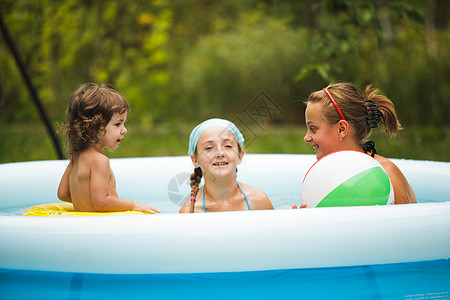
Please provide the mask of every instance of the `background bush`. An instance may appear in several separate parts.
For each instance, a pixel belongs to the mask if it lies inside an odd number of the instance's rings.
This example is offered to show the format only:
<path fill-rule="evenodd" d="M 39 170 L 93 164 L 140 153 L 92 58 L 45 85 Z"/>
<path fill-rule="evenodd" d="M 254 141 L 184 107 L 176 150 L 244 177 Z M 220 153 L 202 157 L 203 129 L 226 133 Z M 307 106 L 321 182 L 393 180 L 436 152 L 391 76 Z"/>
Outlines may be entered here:
<path fill-rule="evenodd" d="M 7 25 L 54 125 L 58 127 L 63 122 L 66 105 L 72 91 L 85 82 L 107 82 L 113 84 L 129 101 L 132 109 L 128 123 L 139 132 L 161 131 L 163 136 L 185 136 L 184 131 L 207 118 L 218 116 L 233 120 L 238 117 L 249 123 L 245 109 L 263 90 L 282 109 L 282 116 L 266 118 L 263 130 L 265 136 L 271 127 L 301 126 L 304 122 L 304 102 L 310 93 L 336 81 L 351 81 L 360 89 L 371 82 L 395 102 L 399 118 L 407 130 L 417 130 L 412 140 L 419 141 L 416 147 L 430 147 L 425 143 L 430 140 L 448 150 L 450 63 L 450 33 L 448 16 L 450 2 L 442 0 L 367 1 L 357 0 L 281 1 L 256 0 L 202 1 L 187 0 L 173 1 L 88 1 L 4 0 L 0 5 L 3 20 Z M 48 150 L 26 149 L 37 153 L 30 157 L 16 156 L 33 130 L 42 125 L 10 51 L 2 38 L 0 45 L 0 126 L 7 135 L 0 143 L 0 162 L 29 159 L 55 158 Z M 278 147 L 264 147 L 259 143 L 254 143 L 255 151 L 288 151 Z M 168 153 L 178 153 L 179 142 L 168 143 Z M 268 137 L 267 143 L 279 143 L 277 139 Z M 429 152 L 424 158 L 434 159 L 433 152 Z M 41 143 L 49 143 L 44 137 Z"/>

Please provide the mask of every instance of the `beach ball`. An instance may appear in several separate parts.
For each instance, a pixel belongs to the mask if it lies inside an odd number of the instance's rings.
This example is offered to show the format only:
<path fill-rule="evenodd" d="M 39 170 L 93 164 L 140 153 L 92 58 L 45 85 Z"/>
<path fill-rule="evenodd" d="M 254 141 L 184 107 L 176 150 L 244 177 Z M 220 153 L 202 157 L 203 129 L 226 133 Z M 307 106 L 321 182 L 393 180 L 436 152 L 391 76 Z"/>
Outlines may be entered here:
<path fill-rule="evenodd" d="M 313 164 L 306 174 L 302 183 L 301 196 L 301 203 L 310 207 L 359 206 L 394 204 L 394 194 L 392 185 L 388 176 L 381 165 L 372 157 L 362 152 L 346 150 L 331 153 L 323 157 Z"/>

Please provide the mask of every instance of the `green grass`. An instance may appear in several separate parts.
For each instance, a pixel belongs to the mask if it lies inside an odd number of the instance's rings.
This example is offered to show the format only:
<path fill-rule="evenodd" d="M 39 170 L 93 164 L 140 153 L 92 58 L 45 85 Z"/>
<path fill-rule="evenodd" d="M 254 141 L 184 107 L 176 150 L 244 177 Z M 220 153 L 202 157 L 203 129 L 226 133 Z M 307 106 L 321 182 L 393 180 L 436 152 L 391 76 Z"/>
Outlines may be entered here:
<path fill-rule="evenodd" d="M 386 157 L 425 160 L 450 161 L 450 128 L 435 128 L 431 127 L 425 128 L 407 128 L 391 140 L 378 130 L 374 131 L 371 137 L 375 142 L 378 153 Z M 105 154 L 112 158 L 187 155 L 189 133 L 195 124 L 180 125 L 171 127 L 167 126 L 149 127 L 129 124 L 125 139 L 118 149 L 114 151 L 105 150 Z M 41 160 L 57 159 L 57 155 L 42 124 L 14 126 L 8 125 L 0 125 L 3 136 L 0 146 L 0 163 Z M 312 148 L 302 140 L 306 129 L 301 126 L 287 126 L 281 127 L 252 128 L 252 131 L 243 132 L 246 138 L 245 153 L 289 153 L 314 154 Z M 61 144 L 64 145 L 63 137 L 60 136 Z"/>

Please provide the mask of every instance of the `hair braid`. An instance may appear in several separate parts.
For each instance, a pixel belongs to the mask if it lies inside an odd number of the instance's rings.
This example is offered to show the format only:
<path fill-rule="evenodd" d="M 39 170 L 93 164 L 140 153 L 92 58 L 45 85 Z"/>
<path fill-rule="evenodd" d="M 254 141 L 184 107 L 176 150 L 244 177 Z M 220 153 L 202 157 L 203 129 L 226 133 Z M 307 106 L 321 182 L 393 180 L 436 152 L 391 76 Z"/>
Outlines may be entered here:
<path fill-rule="evenodd" d="M 195 199 L 197 194 L 199 190 L 199 186 L 202 176 L 202 171 L 200 167 L 196 167 L 190 177 L 191 181 L 190 183 L 191 189 L 191 197 L 190 213 L 193 213 L 195 208 Z"/>

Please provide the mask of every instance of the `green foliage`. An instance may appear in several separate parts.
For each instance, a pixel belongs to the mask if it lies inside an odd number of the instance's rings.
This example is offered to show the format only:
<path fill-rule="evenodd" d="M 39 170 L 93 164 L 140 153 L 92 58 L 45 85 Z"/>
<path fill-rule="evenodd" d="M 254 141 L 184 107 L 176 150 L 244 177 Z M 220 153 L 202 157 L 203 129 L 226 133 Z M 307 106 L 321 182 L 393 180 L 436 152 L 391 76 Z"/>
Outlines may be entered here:
<path fill-rule="evenodd" d="M 372 55 L 378 50 L 390 46 L 395 38 L 393 31 L 415 21 L 423 21 L 424 2 L 420 1 L 411 5 L 404 1 L 379 2 L 369 1 L 339 0 L 341 1 L 317 1 L 311 7 L 311 12 L 315 17 L 309 27 L 308 45 L 311 51 L 316 54 L 311 58 L 310 63 L 303 67 L 297 75 L 296 80 L 302 80 L 313 72 L 317 72 L 327 82 L 341 80 L 344 74 L 349 74 L 348 69 L 359 74 L 358 70 L 353 70 L 351 61 L 365 56 L 361 51 L 365 45 L 371 44 Z"/>
<path fill-rule="evenodd" d="M 111 158 L 132 157 L 169 156 L 187 155 L 188 141 L 190 132 L 196 123 L 182 124 L 165 126 L 131 125 L 127 126 L 128 131 L 123 142 L 115 151 L 105 150 L 104 154 Z M 370 139 L 375 141 L 377 152 L 385 157 L 442 161 L 450 161 L 448 153 L 448 145 L 450 145 L 450 127 L 411 127 L 403 131 L 396 137 L 389 139 L 379 130 L 374 130 Z M 57 159 L 57 155 L 53 149 L 51 141 L 46 134 L 45 129 L 39 126 L 21 125 L 2 125 L 0 129 L 4 136 L 0 150 L 0 163 L 15 162 L 35 160 Z M 312 147 L 307 143 L 303 141 L 305 130 L 304 126 L 268 126 L 263 129 L 256 127 L 251 128 L 256 134 L 254 139 L 246 141 L 245 149 L 246 153 L 281 153 L 304 154 L 314 154 Z"/>
<path fill-rule="evenodd" d="M 430 131 L 418 130 L 419 134 L 431 134 L 435 128 L 449 127 L 450 61 L 450 33 L 448 14 L 450 2 L 442 0 L 400 0 L 390 1 L 336 0 L 277 1 L 257 0 L 201 1 L 191 0 L 169 1 L 153 0 L 147 1 L 3 0 L 0 5 L 1 12 L 43 102 L 55 126 L 63 122 L 66 105 L 72 91 L 85 82 L 108 82 L 117 88 L 131 104 L 130 124 L 151 130 L 163 126 L 174 128 L 187 122 L 195 124 L 209 117 L 218 116 L 231 119 L 240 118 L 249 123 L 248 115 L 245 110 L 262 90 L 284 111 L 281 117 L 268 119 L 264 126 L 302 124 L 304 120 L 304 101 L 310 93 L 336 81 L 353 82 L 360 90 L 368 83 L 372 83 L 394 101 L 400 121 L 406 128 L 431 127 Z M 0 44 L 0 126 L 13 125 L 22 128 L 40 126 L 40 120 L 12 56 L 2 37 Z M 261 133 L 254 145 L 258 150 L 283 152 L 282 147 L 303 151 L 271 138 L 266 141 L 277 145 L 263 148 L 265 134 Z M 9 142 L 1 141 L 2 151 L 18 152 L 18 147 L 26 140 L 17 130 Z M 448 139 L 446 135 L 440 138 L 447 143 L 442 146 L 448 150 Z M 415 137 L 417 141 L 428 141 L 425 137 Z M 159 153 L 165 154 L 162 145 Z M 134 154 L 146 152 L 138 150 Z"/>
<path fill-rule="evenodd" d="M 183 107 L 186 114 L 182 115 L 182 119 L 195 120 L 201 120 L 216 115 L 224 116 L 232 119 L 240 115 L 244 114 L 243 110 L 259 92 L 266 90 L 285 111 L 283 118 L 285 122 L 298 120 L 298 115 L 303 115 L 303 111 L 301 106 L 292 102 L 298 94 L 299 89 L 295 87 L 293 79 L 307 53 L 302 43 L 302 33 L 289 27 L 286 21 L 253 13 L 245 14 L 235 23 L 233 31 L 227 31 L 205 36 L 199 39 L 197 43 L 191 47 L 183 58 L 183 62 L 175 78 L 180 84 L 180 89 L 182 96 L 177 99 L 176 105 Z"/>
<path fill-rule="evenodd" d="M 71 92 L 84 82 L 106 82 L 114 84 L 125 94 L 133 107 L 143 111 L 159 105 L 167 100 L 164 91 L 168 81 L 168 73 L 164 67 L 169 58 L 166 46 L 172 21 L 171 11 L 157 1 L 150 3 L 114 1 L 84 2 L 71 0 L 60 2 L 40 0 L 36 1 L 11 1 L 2 7 L 6 22 L 43 101 L 52 116 L 59 120 L 63 119 L 63 113 Z M 13 106 L 15 95 L 20 93 L 21 101 L 28 95 L 19 92 L 25 88 L 17 76 L 14 80 L 7 78 L 9 73 L 14 73 L 16 67 L 3 43 L 0 49 L 2 56 L 2 79 L 7 80 L 3 94 L 5 101 L 5 107 Z M 4 122 L 27 120 L 2 113 L 1 117 Z M 21 108 L 30 114 L 32 109 L 23 104 Z M 148 118 L 148 114 L 138 115 L 141 120 Z"/>
<path fill-rule="evenodd" d="M 407 125 L 422 124 L 435 126 L 449 124 L 450 105 L 448 101 L 450 60 L 449 49 L 450 44 L 448 22 L 448 17 L 443 21 L 439 19 L 439 10 L 448 10 L 449 6 L 448 2 L 436 1 L 400 1 L 378 2 L 343 0 L 339 1 L 318 1 L 311 7 L 316 17 L 308 31 L 308 45 L 315 54 L 300 70 L 296 77 L 301 83 L 314 73 L 327 82 L 346 81 L 352 82 L 362 90 L 367 83 L 372 83 L 383 91 L 395 104 L 401 121 Z"/>

